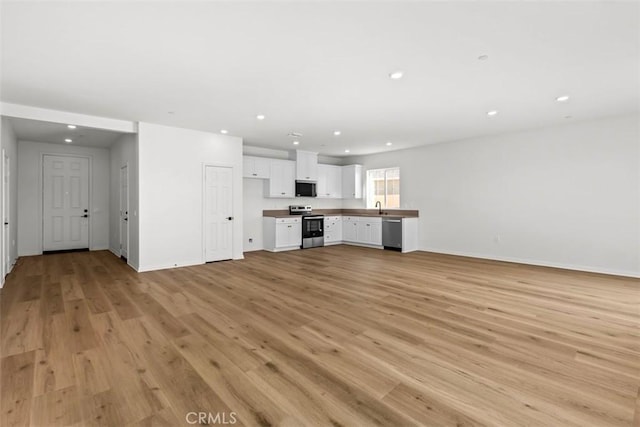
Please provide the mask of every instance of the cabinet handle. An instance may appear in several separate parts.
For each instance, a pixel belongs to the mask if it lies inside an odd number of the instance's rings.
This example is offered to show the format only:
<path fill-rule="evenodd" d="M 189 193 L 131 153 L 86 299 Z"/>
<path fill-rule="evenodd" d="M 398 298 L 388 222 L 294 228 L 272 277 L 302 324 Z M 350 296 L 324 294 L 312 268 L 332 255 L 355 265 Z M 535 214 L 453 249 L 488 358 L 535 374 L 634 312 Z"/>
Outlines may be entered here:
<path fill-rule="evenodd" d="M 257 174 L 255 173 L 253 173 L 252 176 L 257 176 Z"/>
<path fill-rule="evenodd" d="M 281 195 L 285 195 L 284 191 L 283 193 L 282 191 Z"/>
<path fill-rule="evenodd" d="M 366 224 L 366 226 L 370 226 L 370 224 Z"/>

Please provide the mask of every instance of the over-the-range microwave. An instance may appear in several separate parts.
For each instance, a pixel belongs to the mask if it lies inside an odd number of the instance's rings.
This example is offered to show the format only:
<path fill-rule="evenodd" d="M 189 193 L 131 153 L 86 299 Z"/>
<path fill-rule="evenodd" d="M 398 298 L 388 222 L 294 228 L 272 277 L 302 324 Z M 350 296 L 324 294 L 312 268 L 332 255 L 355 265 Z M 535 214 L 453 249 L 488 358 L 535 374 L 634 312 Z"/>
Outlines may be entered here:
<path fill-rule="evenodd" d="M 296 197 L 317 197 L 316 186 L 316 182 L 304 181 L 296 181 L 296 185 L 295 192 Z"/>

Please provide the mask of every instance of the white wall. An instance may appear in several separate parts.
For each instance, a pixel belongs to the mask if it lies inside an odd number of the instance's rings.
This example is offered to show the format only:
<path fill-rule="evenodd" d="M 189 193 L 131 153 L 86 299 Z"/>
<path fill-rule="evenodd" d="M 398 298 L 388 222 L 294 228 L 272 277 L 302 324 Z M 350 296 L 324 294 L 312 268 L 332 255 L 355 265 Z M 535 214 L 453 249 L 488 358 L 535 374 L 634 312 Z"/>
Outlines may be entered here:
<path fill-rule="evenodd" d="M 233 259 L 242 259 L 243 196 L 242 173 L 242 138 L 139 122 L 138 130 L 139 188 L 139 229 L 140 256 L 139 271 L 143 271 L 204 263 L 203 244 L 203 164 L 233 167 L 233 215 L 235 219 L 233 227 Z"/>
<path fill-rule="evenodd" d="M 91 179 L 90 222 L 89 244 L 91 250 L 101 250 L 109 248 L 109 150 L 102 148 L 83 147 L 71 145 L 52 144 L 24 141 L 18 141 L 18 214 L 19 218 L 18 229 L 18 252 L 19 256 L 42 254 L 42 158 L 43 154 L 70 155 L 78 155 L 90 157 Z"/>
<path fill-rule="evenodd" d="M 17 236 L 18 230 L 18 216 L 17 189 L 18 177 L 17 173 L 18 157 L 17 139 L 10 122 L 6 117 L 2 117 L 0 127 L 1 138 L 0 141 L 1 147 L 5 152 L 9 159 L 9 174 L 10 178 L 9 201 L 9 226 L 10 264 L 12 267 L 17 258 L 18 254 Z M 0 194 L 0 200 L 4 203 L 4 195 Z M 4 253 L 0 258 L 0 263 L 3 258 Z M 4 249 L 2 247 L 0 254 Z M 0 283 L 4 283 L 1 279 Z M 0 182 L 0 189 L 2 187 Z"/>
<path fill-rule="evenodd" d="M 138 269 L 139 263 L 139 244 L 138 240 L 139 228 L 137 210 L 138 212 L 138 185 L 137 134 L 125 134 L 115 141 L 110 148 L 110 234 L 109 239 L 110 249 L 115 255 L 120 256 L 120 175 L 122 166 L 127 166 L 129 178 L 129 215 L 128 219 L 129 229 L 129 240 L 127 261 L 134 269 Z"/>
<path fill-rule="evenodd" d="M 640 276 L 640 138 L 638 116 L 623 116 L 522 132 L 433 145 L 407 150 L 353 158 L 353 162 L 362 163 L 365 170 L 399 165 L 401 176 L 401 208 L 420 210 L 420 246 L 423 250 L 634 276 Z M 363 207 L 365 202 L 345 202 L 344 207 Z"/>

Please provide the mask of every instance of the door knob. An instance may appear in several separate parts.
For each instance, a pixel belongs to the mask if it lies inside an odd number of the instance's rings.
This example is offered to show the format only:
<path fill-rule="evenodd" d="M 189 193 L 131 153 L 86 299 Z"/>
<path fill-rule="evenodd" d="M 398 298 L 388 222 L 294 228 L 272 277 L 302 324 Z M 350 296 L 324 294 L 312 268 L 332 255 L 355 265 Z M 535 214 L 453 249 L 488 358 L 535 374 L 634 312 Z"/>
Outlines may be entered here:
<path fill-rule="evenodd" d="M 230 221 L 234 219 L 233 218 L 232 216 L 225 218 Z"/>
<path fill-rule="evenodd" d="M 88 218 L 89 215 L 87 214 L 85 214 L 81 217 L 86 218 Z"/>
<path fill-rule="evenodd" d="M 84 212 L 87 213 L 88 211 L 88 209 L 84 209 Z"/>

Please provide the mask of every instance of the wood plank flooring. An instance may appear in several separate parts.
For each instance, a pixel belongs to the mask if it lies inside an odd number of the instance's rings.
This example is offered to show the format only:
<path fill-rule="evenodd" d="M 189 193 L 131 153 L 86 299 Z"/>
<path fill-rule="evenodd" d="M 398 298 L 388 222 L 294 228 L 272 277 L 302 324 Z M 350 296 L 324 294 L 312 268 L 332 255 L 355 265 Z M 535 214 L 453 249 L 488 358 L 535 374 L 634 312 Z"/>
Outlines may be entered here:
<path fill-rule="evenodd" d="M 212 413 L 211 424 L 236 421 L 236 425 L 280 426 L 640 426 L 640 280 L 418 252 L 409 255 L 345 245 L 284 253 L 248 252 L 245 260 L 137 274 L 109 252 L 73 253 L 21 258 L 1 292 L 0 426 L 104 425 L 109 426 L 178 426 L 198 419 L 189 412 Z"/>

